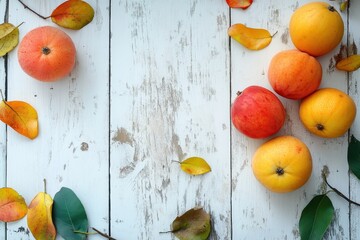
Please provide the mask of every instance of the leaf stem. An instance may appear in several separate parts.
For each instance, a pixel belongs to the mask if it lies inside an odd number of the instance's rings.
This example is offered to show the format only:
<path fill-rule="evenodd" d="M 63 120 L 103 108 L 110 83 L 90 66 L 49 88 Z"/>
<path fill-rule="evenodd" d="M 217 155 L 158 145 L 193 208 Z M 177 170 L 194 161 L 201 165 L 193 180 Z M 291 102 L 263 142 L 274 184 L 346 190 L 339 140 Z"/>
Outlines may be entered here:
<path fill-rule="evenodd" d="M 322 174 L 322 177 L 325 182 L 329 188 L 330 188 L 337 194 L 341 197 L 343 198 L 350 203 L 356 205 L 356 206 L 360 206 L 360 204 L 356 202 L 353 201 L 346 196 L 337 189 L 330 185 L 328 182 L 325 174 Z"/>
<path fill-rule="evenodd" d="M 29 7 L 24 3 L 20 0 L 18 0 L 23 6 L 24 8 L 29 10 L 41 18 L 45 20 L 49 18 L 50 16 L 49 17 L 45 17 L 41 15 Z"/>
<path fill-rule="evenodd" d="M 47 193 L 46 188 L 46 179 L 45 178 L 43 179 L 44 185 L 44 193 Z"/>
<path fill-rule="evenodd" d="M 117 239 L 113 238 L 110 236 L 106 234 L 101 232 L 97 229 L 93 227 L 91 228 L 100 235 L 110 240 L 115 240 Z"/>

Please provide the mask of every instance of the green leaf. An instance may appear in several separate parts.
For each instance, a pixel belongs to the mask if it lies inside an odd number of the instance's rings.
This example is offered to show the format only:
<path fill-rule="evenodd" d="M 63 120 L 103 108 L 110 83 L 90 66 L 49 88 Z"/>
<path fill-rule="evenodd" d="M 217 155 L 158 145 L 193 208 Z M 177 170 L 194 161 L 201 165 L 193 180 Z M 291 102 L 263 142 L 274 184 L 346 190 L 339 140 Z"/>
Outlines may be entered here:
<path fill-rule="evenodd" d="M 205 240 L 209 237 L 211 229 L 210 219 L 210 215 L 201 208 L 192 208 L 182 215 L 177 217 L 173 222 L 171 228 L 171 232 L 175 234 L 175 236 L 181 240 Z"/>
<path fill-rule="evenodd" d="M 84 207 L 79 199 L 72 190 L 68 188 L 62 187 L 59 192 L 56 193 L 54 197 L 53 218 L 58 234 L 62 236 L 66 240 L 85 240 L 88 236 L 86 234 L 88 230 L 88 221 L 86 213 Z"/>
<path fill-rule="evenodd" d="M 351 140 L 348 147 L 348 155 L 347 155 L 349 167 L 356 177 L 360 179 L 360 141 L 358 141 L 352 134 L 351 139 Z"/>
<path fill-rule="evenodd" d="M 331 222 L 334 214 L 334 208 L 331 201 L 326 194 L 322 194 L 324 195 L 319 195 L 315 196 L 303 210 L 300 219 L 299 224 L 300 234 L 302 240 L 320 240 L 323 236 Z"/>

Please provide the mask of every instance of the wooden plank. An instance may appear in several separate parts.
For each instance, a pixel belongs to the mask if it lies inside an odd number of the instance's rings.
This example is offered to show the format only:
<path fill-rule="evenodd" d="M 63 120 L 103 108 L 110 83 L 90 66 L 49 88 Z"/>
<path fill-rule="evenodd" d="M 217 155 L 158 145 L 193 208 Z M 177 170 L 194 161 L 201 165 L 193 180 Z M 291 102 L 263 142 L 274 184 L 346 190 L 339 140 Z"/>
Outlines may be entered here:
<path fill-rule="evenodd" d="M 109 164 L 108 152 L 109 134 L 109 98 L 108 91 L 109 67 L 108 63 L 109 55 L 109 1 L 102 1 L 90 0 L 86 1 L 93 6 L 96 12 L 94 20 L 86 27 L 78 31 L 63 29 L 73 40 L 77 49 L 77 58 L 75 68 L 67 78 L 54 83 L 46 83 L 35 80 L 25 74 L 19 66 L 16 51 L 9 56 L 8 95 L 8 100 L 22 100 L 28 102 L 36 108 L 39 116 L 40 132 L 38 137 L 32 141 L 18 134 L 11 129 L 8 130 L 8 185 L 18 190 L 25 198 L 28 204 L 38 192 L 43 191 L 43 179 L 47 180 L 47 191 L 52 197 L 64 186 L 71 188 L 77 195 L 83 203 L 91 226 L 105 232 L 109 231 L 109 194 L 108 190 L 109 182 L 108 174 Z M 36 27 L 47 25 L 56 26 L 50 19 L 43 20 L 24 8 L 18 1 L 11 1 L 9 21 L 18 24 L 25 21 L 20 30 L 21 40 L 27 32 Z M 26 219 L 8 226 L 7 239 L 33 239 L 27 228 Z M 49 15 L 63 0 L 48 1 L 44 0 L 34 1 L 26 1 L 34 10 L 44 15 Z M 91 239 L 103 239 L 99 235 Z"/>
<path fill-rule="evenodd" d="M 125 1 L 112 1 L 111 40 L 111 217 L 111 229 L 117 239 L 170 239 L 170 233 L 164 234 L 158 232 L 170 230 L 170 225 L 175 217 L 196 206 L 201 206 L 211 214 L 214 228 L 210 239 L 231 239 L 230 183 L 229 102 L 229 56 L 227 30 L 229 22 L 226 1 L 209 0 L 199 1 L 152 1 L 129 0 Z M 171 160 L 181 161 L 190 156 L 200 156 L 206 159 L 212 167 L 212 172 L 202 176 L 190 176 L 181 171 L 178 164 Z"/>
<path fill-rule="evenodd" d="M 0 126 L 0 188 L 6 186 L 6 125 L 1 123 Z M 6 61 L 7 57 L 0 57 L 0 87 L 4 94 L 5 91 L 6 71 Z M 7 5 L 7 1 L 5 0 L 0 0 L 0 19 L 2 19 L 1 23 L 6 21 L 6 15 L 7 11 L 6 7 Z M 0 222 L 0 239 L 5 239 L 5 227 L 6 227 L 4 223 Z"/>
<path fill-rule="evenodd" d="M 347 136 L 328 140 L 317 137 L 306 131 L 299 120 L 298 115 L 299 102 L 279 97 L 287 109 L 287 117 L 285 125 L 277 135 L 292 135 L 298 137 L 308 145 L 313 157 L 313 173 L 307 184 L 299 190 L 285 194 L 272 193 L 259 184 L 253 175 L 251 168 L 251 161 L 253 153 L 265 140 L 256 140 L 248 138 L 238 132 L 233 127 L 232 136 L 232 164 L 233 192 L 232 196 L 233 234 L 233 239 L 300 239 L 298 223 L 302 209 L 311 200 L 314 195 L 322 192 L 323 182 L 321 178 L 321 171 L 325 164 L 330 170 L 329 181 L 336 183 L 337 188 L 346 193 L 348 189 L 348 168 L 346 163 L 347 145 Z M 259 85 L 271 89 L 267 79 L 267 71 L 268 65 L 273 55 L 282 50 L 294 48 L 288 33 L 288 26 L 291 15 L 296 8 L 309 1 L 302 0 L 289 2 L 278 0 L 271 0 L 263 4 L 254 2 L 252 6 L 245 11 L 235 9 L 231 10 L 231 24 L 244 23 L 250 27 L 267 29 L 272 33 L 277 32 L 270 46 L 260 51 L 250 51 L 231 40 L 231 52 L 232 100 L 235 100 L 236 92 L 250 85 Z M 348 204 L 341 199 L 330 193 L 336 212 L 336 216 L 329 230 L 326 234 L 326 239 L 349 239 Z M 346 75 L 334 70 L 331 64 L 333 56 L 338 53 L 340 46 L 332 52 L 318 59 L 323 67 L 323 79 L 321 87 L 335 87 L 347 91 Z M 342 14 L 345 24 L 347 15 Z M 346 33 L 343 41 L 346 42 Z"/>
<path fill-rule="evenodd" d="M 360 6 L 360 1 L 352 1 L 349 10 L 349 28 L 348 55 L 359 54 L 358 47 L 360 44 L 360 34 L 359 30 L 360 18 L 359 14 Z M 349 73 L 349 90 L 350 94 L 353 98 L 358 108 L 357 116 L 353 125 L 350 132 L 360 141 L 360 116 L 359 112 L 360 100 L 359 90 L 360 70 L 358 70 L 353 72 Z M 350 207 L 350 222 L 351 220 L 350 228 L 351 230 L 350 235 L 351 239 L 360 239 L 360 209 L 358 206 L 352 205 Z M 359 192 L 360 182 L 358 178 L 354 175 L 350 173 L 350 198 L 356 202 L 360 202 L 360 196 Z"/>

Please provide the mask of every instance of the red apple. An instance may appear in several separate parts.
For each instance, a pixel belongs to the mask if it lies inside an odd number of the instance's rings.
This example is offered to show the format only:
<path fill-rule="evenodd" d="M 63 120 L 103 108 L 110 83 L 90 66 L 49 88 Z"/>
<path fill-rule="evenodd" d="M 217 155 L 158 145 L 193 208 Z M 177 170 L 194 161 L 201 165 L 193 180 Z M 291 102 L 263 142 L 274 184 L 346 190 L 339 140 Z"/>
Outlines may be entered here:
<path fill-rule="evenodd" d="M 239 8 L 246 9 L 252 4 L 253 0 L 226 0 L 226 1 L 229 6 L 229 7 L 234 8 Z"/>
<path fill-rule="evenodd" d="M 284 124 L 286 112 L 283 105 L 276 95 L 266 88 L 258 86 L 251 86 L 244 89 L 242 92 L 238 92 L 238 95 L 231 108 L 231 114 L 232 122 L 236 129 L 245 135 L 252 138 L 266 138 L 278 132 Z"/>

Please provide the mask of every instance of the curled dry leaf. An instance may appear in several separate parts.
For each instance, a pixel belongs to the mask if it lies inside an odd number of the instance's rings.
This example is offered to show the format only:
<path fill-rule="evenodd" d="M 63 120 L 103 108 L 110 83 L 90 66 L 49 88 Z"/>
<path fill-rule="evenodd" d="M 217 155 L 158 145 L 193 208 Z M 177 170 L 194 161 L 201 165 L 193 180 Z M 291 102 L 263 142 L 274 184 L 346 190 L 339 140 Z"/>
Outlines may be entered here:
<path fill-rule="evenodd" d="M 252 4 L 253 0 L 226 0 L 226 1 L 229 6 L 229 7 L 234 8 L 240 8 L 245 10 L 246 9 Z"/>
<path fill-rule="evenodd" d="M 27 221 L 28 226 L 35 239 L 53 240 L 56 236 L 56 230 L 53 223 L 52 218 L 52 213 L 53 201 L 50 195 L 44 192 L 39 192 L 36 196 L 32 201 L 29 206 L 28 210 Z"/>
<path fill-rule="evenodd" d="M 79 0 L 69 0 L 61 4 L 52 12 L 51 17 L 52 21 L 62 27 L 72 29 L 78 30 L 85 26 L 93 20 L 94 14 L 94 9 L 86 2 Z"/>
<path fill-rule="evenodd" d="M 247 48 L 251 50 L 258 50 L 262 49 L 266 47 L 271 43 L 273 35 L 270 35 L 269 31 L 265 29 L 259 29 L 246 27 L 244 24 L 235 24 L 231 26 L 228 30 L 228 35 L 235 40 Z"/>
<path fill-rule="evenodd" d="M 171 228 L 171 232 L 177 237 L 181 240 L 204 240 L 208 238 L 210 234 L 211 228 L 210 219 L 210 215 L 201 208 L 194 208 L 189 210 L 182 215 L 177 217 L 172 223 Z"/>
<path fill-rule="evenodd" d="M 19 30 L 18 28 L 21 24 L 20 25 L 15 27 L 15 26 L 9 23 L 2 23 L 4 24 L 0 24 L 0 57 L 1 57 L 5 55 L 16 47 L 19 41 Z"/>
<path fill-rule="evenodd" d="M 3 100 L 0 104 L 0 120 L 2 121 L 19 133 L 31 139 L 37 138 L 38 133 L 38 118 L 37 111 L 29 104 L 25 102 L 21 101 L 9 101 L 7 102 Z"/>
<path fill-rule="evenodd" d="M 336 65 L 336 68 L 339 70 L 347 71 L 349 72 L 354 71 L 360 68 L 360 55 L 352 55 L 348 57 L 339 61 Z"/>
<path fill-rule="evenodd" d="M 181 162 L 180 161 L 180 166 L 183 171 L 189 174 L 195 175 L 199 175 L 207 173 L 211 171 L 211 167 L 210 166 L 203 158 L 197 157 L 191 157 L 187 159 Z"/>
<path fill-rule="evenodd" d="M 14 189 L 10 188 L 0 188 L 0 221 L 7 222 L 11 222 L 19 220 L 23 218 L 27 213 L 28 208 L 23 197 L 17 193 Z"/>

